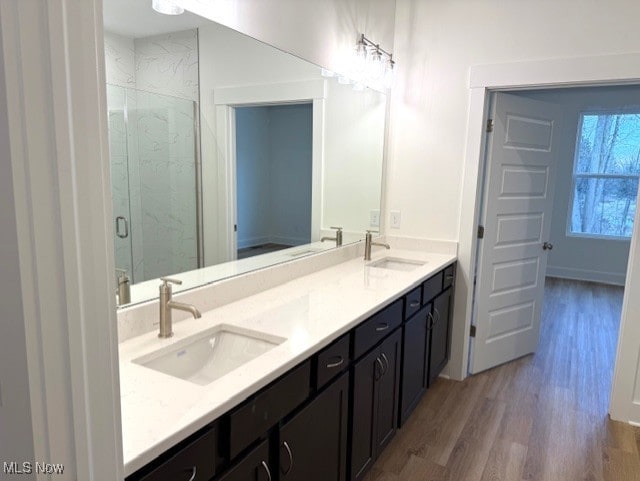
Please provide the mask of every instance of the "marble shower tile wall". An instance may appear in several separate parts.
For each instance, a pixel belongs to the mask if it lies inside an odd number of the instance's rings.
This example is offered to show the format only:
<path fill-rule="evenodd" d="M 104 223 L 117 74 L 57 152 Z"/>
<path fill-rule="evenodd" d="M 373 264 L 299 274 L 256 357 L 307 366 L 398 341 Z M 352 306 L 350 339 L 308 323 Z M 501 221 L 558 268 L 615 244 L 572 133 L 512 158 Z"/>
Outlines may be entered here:
<path fill-rule="evenodd" d="M 137 88 L 144 91 L 170 95 L 181 98 L 199 101 L 199 89 L 198 36 L 197 29 L 134 39 L 135 55 L 135 74 Z"/>
<path fill-rule="evenodd" d="M 116 85 L 122 87 L 127 87 L 136 88 L 134 40 L 130 38 L 104 31 L 105 55 L 105 60 L 106 80 L 107 84 Z"/>

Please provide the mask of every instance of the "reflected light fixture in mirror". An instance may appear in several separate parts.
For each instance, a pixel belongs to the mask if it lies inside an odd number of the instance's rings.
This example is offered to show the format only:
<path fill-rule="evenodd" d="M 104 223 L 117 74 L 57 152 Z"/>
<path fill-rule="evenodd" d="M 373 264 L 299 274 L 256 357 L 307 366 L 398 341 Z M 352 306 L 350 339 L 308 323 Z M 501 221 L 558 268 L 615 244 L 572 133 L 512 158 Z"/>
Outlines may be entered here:
<path fill-rule="evenodd" d="M 184 8 L 183 8 L 170 0 L 152 0 L 152 8 L 157 12 L 167 15 L 180 15 L 184 13 Z"/>

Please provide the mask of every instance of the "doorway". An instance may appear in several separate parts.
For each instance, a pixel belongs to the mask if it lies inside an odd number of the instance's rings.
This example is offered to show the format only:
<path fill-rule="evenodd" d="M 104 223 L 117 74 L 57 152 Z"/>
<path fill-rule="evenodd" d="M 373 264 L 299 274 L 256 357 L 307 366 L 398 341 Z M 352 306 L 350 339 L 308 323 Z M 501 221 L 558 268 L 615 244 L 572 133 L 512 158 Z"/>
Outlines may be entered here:
<path fill-rule="evenodd" d="M 588 372 L 597 373 L 601 389 L 582 392 L 606 413 L 613 371 L 633 225 L 640 171 L 640 87 L 633 86 L 552 89 L 511 92 L 505 95 L 558 107 L 562 110 L 562 121 L 555 135 L 556 162 L 554 167 L 546 170 L 549 188 L 542 192 L 534 175 L 519 185 L 531 193 L 532 197 L 549 196 L 546 208 L 540 207 L 519 226 L 518 244 L 520 268 L 513 272 L 516 285 L 532 287 L 540 297 L 538 309 L 542 324 L 539 346 L 537 333 L 533 347 L 517 341 L 495 357 L 497 342 L 491 345 L 489 336 L 472 339 L 469 372 L 474 373 L 537 351 L 535 358 L 554 358 L 548 351 L 559 346 L 566 350 L 565 366 L 557 365 L 558 372 L 566 372 L 570 365 L 581 365 L 585 370 L 571 382 L 583 385 L 588 382 Z M 493 319 L 482 319 L 482 295 L 489 299 L 503 294 L 495 289 L 503 277 L 496 268 L 491 273 L 476 271 L 478 276 L 472 321 L 491 332 Z M 485 178 L 481 222 L 489 222 L 492 217 L 490 197 L 494 142 L 487 132 Z M 524 315 L 516 309 L 498 311 L 509 318 L 507 327 L 523 330 L 536 322 L 532 308 Z M 525 238 L 546 250 L 544 262 L 533 262 L 531 254 L 524 253 Z M 492 349 L 493 359 L 483 364 L 477 362 L 478 351 Z M 478 266 L 482 266 L 486 239 L 478 239 Z M 502 191 L 510 181 L 503 171 L 500 177 Z M 516 212 L 510 212 L 511 218 L 525 220 Z M 492 101 L 506 94 L 494 93 Z M 534 306 L 537 300 L 521 305 Z M 492 103 L 491 112 L 499 115 Z M 516 266 L 512 258 L 508 267 Z M 498 136 L 507 131 L 499 129 Z M 543 230 L 542 217 L 547 225 Z"/>
<path fill-rule="evenodd" d="M 235 107 L 236 191 L 237 258 L 240 259 L 276 251 L 311 242 L 312 163 L 313 145 L 313 107 L 311 103 Z"/>

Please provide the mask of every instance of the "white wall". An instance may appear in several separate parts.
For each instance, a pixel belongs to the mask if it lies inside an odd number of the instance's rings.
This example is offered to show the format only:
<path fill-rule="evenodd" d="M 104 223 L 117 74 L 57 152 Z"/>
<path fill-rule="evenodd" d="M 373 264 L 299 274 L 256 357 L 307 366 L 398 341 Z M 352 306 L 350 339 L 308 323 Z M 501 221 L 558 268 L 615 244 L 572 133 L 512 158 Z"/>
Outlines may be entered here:
<path fill-rule="evenodd" d="M 386 49 L 393 50 L 394 34 L 395 0 L 281 0 L 266 2 L 262 0 L 218 0 L 214 2 L 207 0 L 179 0 L 175 3 L 181 4 L 193 12 L 227 26 L 319 65 L 335 70 L 339 68 L 345 53 L 352 51 L 359 33 L 363 33 Z"/>
<path fill-rule="evenodd" d="M 1 321 L 0 348 L 2 359 L 0 364 L 0 462 L 18 462 L 34 460 L 34 433 L 31 418 L 31 400 L 26 345 L 22 290 L 14 196 L 13 179 L 13 172 L 10 161 L 2 161 L 0 165 L 0 223 L 4 228 L 0 229 L 0 259 L 2 259 L 2 280 L 0 284 L 0 317 Z M 11 159 L 8 119 L 7 115 L 6 92 L 2 38 L 0 34 L 0 158 Z"/>
<path fill-rule="evenodd" d="M 574 157 L 580 113 L 586 110 L 636 108 L 640 109 L 640 87 L 628 86 L 624 87 L 609 87 L 541 90 L 536 92 L 529 91 L 519 94 L 535 99 L 562 105 L 564 110 L 564 127 L 559 139 L 559 163 L 556 172 L 556 183 L 550 239 L 554 246 L 548 257 L 547 275 L 575 279 L 624 285 L 627 268 L 630 240 L 612 240 L 572 236 L 567 236 L 567 219 L 572 198 L 572 180 Z"/>

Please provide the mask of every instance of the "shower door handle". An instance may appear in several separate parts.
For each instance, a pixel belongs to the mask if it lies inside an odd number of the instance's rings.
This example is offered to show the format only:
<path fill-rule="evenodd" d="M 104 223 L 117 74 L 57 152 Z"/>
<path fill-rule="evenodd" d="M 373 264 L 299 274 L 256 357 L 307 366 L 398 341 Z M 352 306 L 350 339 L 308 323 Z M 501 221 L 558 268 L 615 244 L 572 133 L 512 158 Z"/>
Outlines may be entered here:
<path fill-rule="evenodd" d="M 116 217 L 116 234 L 118 237 L 123 239 L 128 237 L 129 233 L 128 224 L 128 220 L 123 216 L 120 216 Z M 122 224 L 124 227 L 124 231 L 123 229 L 122 233 L 120 228 Z"/>

